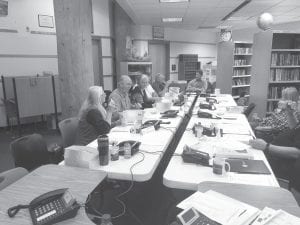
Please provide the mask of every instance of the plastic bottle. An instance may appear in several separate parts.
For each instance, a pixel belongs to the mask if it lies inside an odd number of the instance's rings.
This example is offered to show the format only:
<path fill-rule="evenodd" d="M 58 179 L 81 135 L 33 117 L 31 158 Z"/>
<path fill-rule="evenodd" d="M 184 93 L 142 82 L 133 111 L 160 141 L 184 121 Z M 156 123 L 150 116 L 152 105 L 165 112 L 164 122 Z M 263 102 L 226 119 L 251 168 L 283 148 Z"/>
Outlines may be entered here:
<path fill-rule="evenodd" d="M 99 225 L 113 225 L 111 221 L 111 217 L 110 214 L 104 214 L 101 219 L 101 224 Z"/>
<path fill-rule="evenodd" d="M 119 160 L 119 146 L 115 143 L 113 143 L 111 149 L 111 159 L 112 161 L 116 161 Z"/>
<path fill-rule="evenodd" d="M 143 120 L 143 111 L 140 110 L 137 114 L 137 119 L 135 125 L 135 133 L 141 133 L 141 131 Z"/>
<path fill-rule="evenodd" d="M 100 165 L 105 166 L 103 165 L 108 165 L 109 161 L 109 143 L 108 136 L 106 135 L 100 135 L 97 140 L 98 144 L 99 160 Z"/>
<path fill-rule="evenodd" d="M 124 158 L 127 159 L 131 158 L 131 147 L 130 143 L 126 142 L 124 145 Z"/>

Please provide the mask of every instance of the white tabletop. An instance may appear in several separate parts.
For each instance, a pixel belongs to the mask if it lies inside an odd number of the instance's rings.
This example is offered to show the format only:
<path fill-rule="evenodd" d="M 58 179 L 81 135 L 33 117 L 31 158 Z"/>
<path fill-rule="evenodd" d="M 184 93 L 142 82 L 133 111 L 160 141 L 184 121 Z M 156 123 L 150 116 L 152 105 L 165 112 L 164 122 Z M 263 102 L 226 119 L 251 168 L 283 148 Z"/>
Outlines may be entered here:
<path fill-rule="evenodd" d="M 126 159 L 121 155 L 117 161 L 110 161 L 107 166 L 100 166 L 98 156 L 88 165 L 90 169 L 103 171 L 107 173 L 108 178 L 123 180 L 132 180 L 140 182 L 150 180 L 156 169 L 165 151 L 168 147 L 175 133 L 184 117 L 184 107 L 171 107 L 175 110 L 179 110 L 178 116 L 175 118 L 161 119 L 161 115 L 152 109 L 146 109 L 145 112 L 143 122 L 148 120 L 159 119 L 172 122 L 169 124 L 161 124 L 161 128 L 156 131 L 154 129 L 144 133 L 143 135 L 129 133 L 131 126 L 119 127 L 113 128 L 108 135 L 110 141 L 115 140 L 119 142 L 126 140 L 135 140 L 141 142 L 140 151 L 129 159 Z M 97 140 L 95 140 L 87 146 L 92 147 L 95 152 L 97 152 Z M 186 106 L 190 108 L 195 97 L 196 96 L 190 96 Z M 60 165 L 64 165 L 63 161 Z"/>
<path fill-rule="evenodd" d="M 216 114 L 223 118 L 231 118 L 229 119 L 205 119 L 199 118 L 195 115 L 193 115 L 184 134 L 181 139 L 169 164 L 163 176 L 163 182 L 167 187 L 181 189 L 192 190 L 196 190 L 199 183 L 206 181 L 210 181 L 232 183 L 250 184 L 257 185 L 272 186 L 279 187 L 278 183 L 273 173 L 271 175 L 253 174 L 241 174 L 230 172 L 225 175 L 217 175 L 212 172 L 212 168 L 189 163 L 184 163 L 181 156 L 180 156 L 183 150 L 184 145 L 193 145 L 199 143 L 200 149 L 207 151 L 214 151 L 216 147 L 213 146 L 225 146 L 223 147 L 233 146 L 238 141 L 239 141 L 245 144 L 254 136 L 251 128 L 246 118 L 243 114 L 236 114 L 230 113 L 220 114 L 225 112 L 221 110 L 217 111 L 225 105 L 228 106 L 234 106 L 235 103 L 230 95 L 222 97 L 224 101 L 222 105 L 221 101 L 217 106 Z M 201 139 L 197 139 L 192 132 L 191 129 L 196 122 L 201 122 L 204 126 L 208 126 L 212 123 L 216 123 L 221 128 L 223 128 L 223 133 L 232 133 L 230 134 L 224 134 L 224 136 L 220 138 L 212 137 L 204 137 Z M 272 171 L 262 151 L 253 149 L 249 146 L 249 151 L 253 153 L 254 159 L 264 160 L 268 168 Z M 195 106 L 194 113 L 198 111 L 197 105 L 204 99 L 199 99 Z"/>

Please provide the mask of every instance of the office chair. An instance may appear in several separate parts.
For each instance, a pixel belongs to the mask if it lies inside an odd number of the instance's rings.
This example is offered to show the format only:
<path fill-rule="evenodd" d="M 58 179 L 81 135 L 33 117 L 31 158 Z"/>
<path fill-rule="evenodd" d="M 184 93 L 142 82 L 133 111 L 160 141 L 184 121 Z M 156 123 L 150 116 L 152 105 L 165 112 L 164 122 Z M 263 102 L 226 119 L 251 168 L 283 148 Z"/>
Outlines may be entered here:
<path fill-rule="evenodd" d="M 2 172 L 1 174 L 0 172 L 0 191 L 11 184 L 18 180 L 27 174 L 28 174 L 28 172 L 25 168 L 19 167 L 16 168 Z"/>
<path fill-rule="evenodd" d="M 17 139 L 13 141 L 10 145 L 10 146 L 14 160 L 15 166 L 18 167 L 23 167 L 30 171 L 42 165 L 50 163 L 50 152 L 48 151 L 46 142 L 43 137 L 39 134 L 30 134 L 32 135 L 25 136 Z"/>
<path fill-rule="evenodd" d="M 76 140 L 76 136 L 79 120 L 77 117 L 72 117 L 59 122 L 58 126 L 62 136 L 63 142 L 63 147 L 65 148 L 70 146 L 74 144 Z"/>
<path fill-rule="evenodd" d="M 250 103 L 246 109 L 245 109 L 243 113 L 248 119 L 249 116 L 256 106 L 256 104 L 254 103 Z"/>

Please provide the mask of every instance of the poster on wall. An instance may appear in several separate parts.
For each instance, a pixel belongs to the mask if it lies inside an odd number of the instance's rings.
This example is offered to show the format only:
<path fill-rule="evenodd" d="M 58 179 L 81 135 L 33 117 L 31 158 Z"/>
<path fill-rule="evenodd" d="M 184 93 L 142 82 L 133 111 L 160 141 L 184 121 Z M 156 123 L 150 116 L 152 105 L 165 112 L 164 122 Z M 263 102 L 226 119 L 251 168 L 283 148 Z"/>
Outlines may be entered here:
<path fill-rule="evenodd" d="M 39 27 L 55 28 L 54 27 L 54 25 L 53 16 L 45 15 L 40 15 L 39 13 L 38 18 Z"/>
<path fill-rule="evenodd" d="M 8 1 L 0 0 L 0 16 L 7 16 L 8 14 Z"/>

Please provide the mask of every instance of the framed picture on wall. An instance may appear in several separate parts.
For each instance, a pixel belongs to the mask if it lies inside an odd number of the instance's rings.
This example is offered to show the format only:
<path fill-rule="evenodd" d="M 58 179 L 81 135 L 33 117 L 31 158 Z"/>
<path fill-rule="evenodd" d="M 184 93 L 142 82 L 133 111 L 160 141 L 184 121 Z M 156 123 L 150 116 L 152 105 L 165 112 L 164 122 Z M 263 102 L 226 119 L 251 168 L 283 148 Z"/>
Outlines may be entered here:
<path fill-rule="evenodd" d="M 45 15 L 40 15 L 39 13 L 38 18 L 39 27 L 55 28 L 54 27 L 54 25 L 53 16 Z"/>
<path fill-rule="evenodd" d="M 8 14 L 8 1 L 6 1 L 0 0 L 0 17 L 3 16 L 7 16 Z"/>

